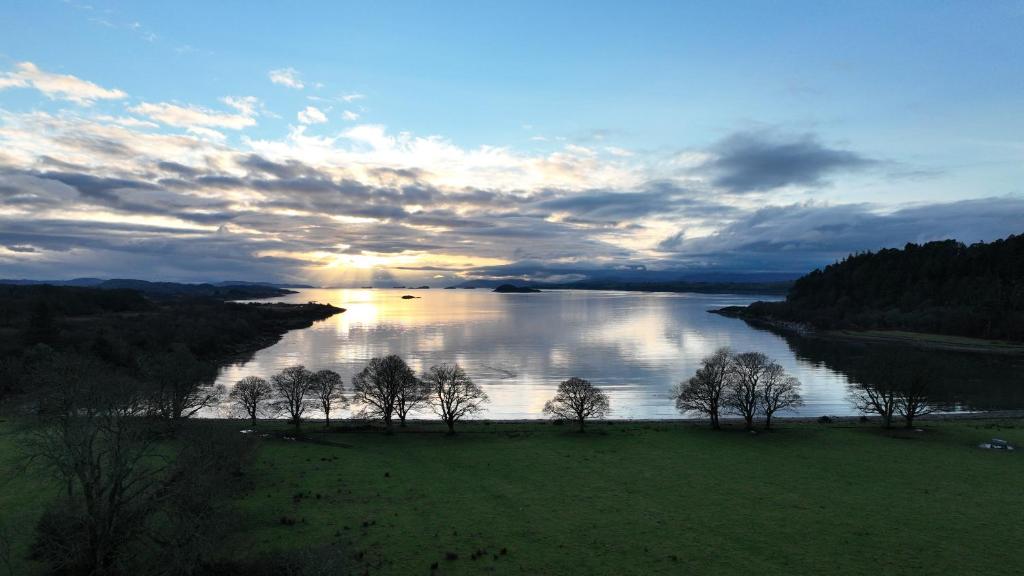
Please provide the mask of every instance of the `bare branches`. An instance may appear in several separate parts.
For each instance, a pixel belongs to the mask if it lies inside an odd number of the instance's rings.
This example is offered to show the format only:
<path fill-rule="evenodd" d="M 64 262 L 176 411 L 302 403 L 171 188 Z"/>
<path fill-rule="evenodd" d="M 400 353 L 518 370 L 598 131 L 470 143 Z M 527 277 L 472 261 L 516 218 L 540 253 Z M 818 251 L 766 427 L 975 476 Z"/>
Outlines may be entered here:
<path fill-rule="evenodd" d="M 442 364 L 431 367 L 423 378 L 424 385 L 428 400 L 434 410 L 448 426 L 449 434 L 454 434 L 454 424 L 464 416 L 478 412 L 489 399 L 484 391 L 469 378 L 461 367 L 455 364 Z"/>
<path fill-rule="evenodd" d="M 372 358 L 366 367 L 353 378 L 354 402 L 363 406 L 361 413 L 364 417 L 379 418 L 383 420 L 387 429 L 391 431 L 393 417 L 401 408 L 400 417 L 403 423 L 408 412 L 420 400 L 414 399 L 413 387 L 418 388 L 418 382 L 413 372 L 398 355 Z"/>
<path fill-rule="evenodd" d="M 787 375 L 783 367 L 762 353 L 752 352 L 733 354 L 726 348 L 720 348 L 713 354 L 702 359 L 701 366 L 692 378 L 674 387 L 672 393 L 678 410 L 682 412 L 695 411 L 709 415 L 713 429 L 719 429 L 719 414 L 724 407 L 744 417 L 746 429 L 752 429 L 756 415 L 763 414 L 765 419 L 765 429 L 770 429 L 773 416 L 776 412 L 800 406 L 804 403 L 799 393 L 800 383 L 796 378 Z"/>
<path fill-rule="evenodd" d="M 779 369 L 767 372 L 766 377 L 762 382 L 762 411 L 765 417 L 765 430 L 770 429 L 772 416 L 778 411 L 803 406 L 803 400 L 799 393 L 800 381 L 795 377 L 787 376 L 781 366 L 775 364 Z"/>
<path fill-rule="evenodd" d="M 330 414 L 333 407 L 343 407 L 348 405 L 348 401 L 344 394 L 344 384 L 340 375 L 332 370 L 320 370 L 313 374 L 313 381 L 312 392 L 319 403 L 325 419 L 325 426 L 330 427 Z"/>
<path fill-rule="evenodd" d="M 681 412 L 698 412 L 709 415 L 713 429 L 720 429 L 719 418 L 723 403 L 723 396 L 730 383 L 731 367 L 731 351 L 727 348 L 720 348 L 715 353 L 702 359 L 702 365 L 695 375 L 688 380 L 677 385 L 673 388 L 672 395 L 675 399 L 677 409 Z"/>
<path fill-rule="evenodd" d="M 275 392 L 277 405 L 287 413 L 290 421 L 296 428 L 300 426 L 302 417 L 305 412 L 312 404 L 311 395 L 314 382 L 313 373 L 301 365 L 286 368 L 271 378 L 271 384 Z"/>
<path fill-rule="evenodd" d="M 584 431 L 586 419 L 601 418 L 609 412 L 610 406 L 608 397 L 604 392 L 592 385 L 589 381 L 579 378 L 573 377 L 561 383 L 554 398 L 546 402 L 543 411 L 555 418 L 565 420 L 574 420 L 578 423 L 580 431 Z"/>
<path fill-rule="evenodd" d="M 274 392 L 273 387 L 265 379 L 254 376 L 247 376 L 237 382 L 229 395 L 231 402 L 249 416 L 254 427 L 259 416 L 266 414 Z"/>
<path fill-rule="evenodd" d="M 224 387 L 212 384 L 217 372 L 214 367 L 196 358 L 186 346 L 176 343 L 168 353 L 151 356 L 143 362 L 143 372 L 153 388 L 150 396 L 151 412 L 176 424 L 194 415 L 201 410 L 219 403 L 225 392 Z"/>

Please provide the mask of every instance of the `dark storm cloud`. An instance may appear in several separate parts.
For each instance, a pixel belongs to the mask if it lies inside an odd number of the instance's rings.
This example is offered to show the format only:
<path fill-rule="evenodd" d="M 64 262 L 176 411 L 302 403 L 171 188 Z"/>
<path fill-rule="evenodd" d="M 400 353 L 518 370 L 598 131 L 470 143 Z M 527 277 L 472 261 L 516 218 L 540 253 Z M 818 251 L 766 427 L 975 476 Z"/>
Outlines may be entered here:
<path fill-rule="evenodd" d="M 763 208 L 738 219 L 711 236 L 687 240 L 682 233 L 668 237 L 659 245 L 662 250 L 673 253 L 677 261 L 700 265 L 711 265 L 726 269 L 771 270 L 804 272 L 830 263 L 856 252 L 952 238 L 965 242 L 988 241 L 1024 232 L 1024 197 L 998 197 L 910 207 L 888 213 L 878 213 L 872 206 L 856 204 L 829 206 L 806 204 Z"/>
<path fill-rule="evenodd" d="M 840 172 L 858 170 L 874 165 L 876 161 L 852 151 L 824 146 L 812 133 L 794 137 L 780 137 L 767 131 L 738 132 L 721 141 L 713 150 L 716 157 L 702 167 L 711 173 L 713 184 L 736 193 L 766 191 L 790 185 L 817 186 L 822 185 L 828 176 Z"/>

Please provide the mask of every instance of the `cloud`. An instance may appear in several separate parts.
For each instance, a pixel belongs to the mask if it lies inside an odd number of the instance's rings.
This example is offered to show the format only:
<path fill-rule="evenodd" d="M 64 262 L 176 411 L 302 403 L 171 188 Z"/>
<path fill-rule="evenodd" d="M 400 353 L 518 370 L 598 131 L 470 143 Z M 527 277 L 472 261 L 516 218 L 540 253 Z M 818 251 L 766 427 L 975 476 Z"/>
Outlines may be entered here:
<path fill-rule="evenodd" d="M 267 74 L 272 83 L 300 90 L 304 88 L 304 84 L 300 78 L 299 72 L 292 67 L 272 70 Z"/>
<path fill-rule="evenodd" d="M 713 158 L 700 167 L 710 173 L 714 185 L 739 193 L 763 191 L 794 185 L 815 187 L 823 184 L 826 177 L 836 173 L 863 169 L 877 162 L 852 151 L 828 147 L 820 143 L 814 134 L 805 134 L 793 137 L 785 137 L 766 131 L 752 131 L 735 133 L 721 141 L 712 149 Z"/>
<path fill-rule="evenodd" d="M 346 121 L 355 121 L 361 118 L 359 114 L 350 110 L 344 110 L 342 113 L 342 118 Z"/>
<path fill-rule="evenodd" d="M 358 93 L 347 93 L 349 94 L 344 94 L 340 96 L 341 101 L 348 103 L 367 98 L 364 94 Z"/>
<path fill-rule="evenodd" d="M 44 72 L 31 62 L 16 63 L 14 71 L 0 74 L 0 90 L 8 88 L 33 88 L 41 92 L 48 98 L 70 101 L 83 106 L 90 106 L 98 100 L 113 100 L 126 98 L 127 94 L 121 90 L 104 88 L 94 83 L 73 76 Z"/>
<path fill-rule="evenodd" d="M 130 112 L 147 117 L 158 122 L 171 126 L 187 128 L 201 127 L 206 128 L 217 128 L 239 130 L 256 125 L 256 108 L 259 102 L 253 97 L 226 97 L 222 101 L 237 112 L 233 113 L 213 110 L 195 105 L 182 105 L 171 103 L 142 103 L 128 109 Z"/>
<path fill-rule="evenodd" d="M 557 151 L 529 152 L 498 146 L 461 146 L 446 137 L 391 130 L 382 124 L 350 124 L 338 132 L 307 133 L 307 124 L 325 121 L 339 99 L 303 108 L 287 135 L 224 137 L 228 130 L 244 130 L 268 115 L 256 98 L 223 98 L 221 107 L 169 102 L 139 103 L 118 114 L 98 114 L 86 109 L 16 112 L 0 110 L 0 266 L 10 274 L 29 276 L 125 275 L 144 270 L 147 277 L 183 280 L 253 278 L 364 285 L 348 276 L 354 268 L 378 268 L 372 274 L 421 283 L 440 272 L 450 278 L 506 275 L 563 281 L 642 269 L 646 277 L 666 279 L 696 271 L 753 270 L 798 274 L 854 251 L 943 237 L 977 240 L 1008 234 L 1024 219 L 1023 199 L 1005 198 L 899 207 L 862 204 L 776 204 L 786 195 L 752 195 L 748 192 L 798 185 L 821 185 L 844 171 L 870 168 L 876 162 L 854 152 L 824 145 L 813 135 L 787 137 L 765 132 L 735 134 L 707 148 L 686 152 L 666 151 L 660 159 L 639 151 L 633 157 L 594 136 L 590 145 L 564 143 Z"/>
<path fill-rule="evenodd" d="M 663 239 L 659 246 L 661 250 L 673 253 L 673 259 L 697 265 L 734 269 L 791 271 L 800 273 L 834 262 L 852 253 L 889 247 L 901 247 L 908 242 L 921 243 L 952 238 L 968 243 L 993 240 L 1024 232 L 1024 198 L 1008 196 L 909 206 L 893 211 L 885 211 L 880 206 L 868 204 L 844 204 L 832 205 L 813 203 L 765 207 L 743 215 L 710 235 L 687 239 L 683 231 Z"/>
<path fill-rule="evenodd" d="M 324 123 L 328 120 L 326 115 L 319 109 L 313 106 L 308 106 L 303 110 L 299 111 L 297 114 L 297 118 L 299 122 L 306 125 Z"/>

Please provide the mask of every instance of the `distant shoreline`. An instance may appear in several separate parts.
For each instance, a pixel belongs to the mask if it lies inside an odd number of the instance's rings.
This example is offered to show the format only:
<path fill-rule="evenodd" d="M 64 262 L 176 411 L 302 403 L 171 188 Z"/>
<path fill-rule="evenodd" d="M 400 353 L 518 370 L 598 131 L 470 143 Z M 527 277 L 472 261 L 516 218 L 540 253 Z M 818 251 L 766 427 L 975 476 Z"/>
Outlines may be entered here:
<path fill-rule="evenodd" d="M 730 306 L 725 308 L 708 310 L 709 313 L 743 320 L 753 327 L 786 332 L 805 337 L 866 343 L 898 344 L 914 346 L 926 349 L 989 354 L 1024 355 L 1024 343 L 999 340 L 990 340 L 970 337 L 896 330 L 855 330 L 849 329 L 819 330 L 805 324 L 749 315 L 746 307 Z"/>

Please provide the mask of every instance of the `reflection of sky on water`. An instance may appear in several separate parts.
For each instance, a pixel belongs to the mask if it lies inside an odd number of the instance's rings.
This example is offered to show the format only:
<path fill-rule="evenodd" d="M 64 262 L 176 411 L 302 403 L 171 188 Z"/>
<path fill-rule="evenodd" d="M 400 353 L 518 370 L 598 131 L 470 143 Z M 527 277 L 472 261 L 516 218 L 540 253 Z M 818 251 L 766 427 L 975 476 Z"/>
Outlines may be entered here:
<path fill-rule="evenodd" d="M 457 361 L 492 399 L 482 418 L 535 418 L 560 381 L 572 376 L 584 377 L 609 390 L 614 418 L 679 418 L 667 393 L 669 386 L 693 374 L 701 358 L 720 346 L 730 346 L 739 351 L 758 350 L 776 359 L 803 382 L 806 405 L 800 413 L 810 415 L 851 413 L 846 398 L 846 377 L 823 366 L 797 360 L 782 337 L 748 327 L 744 322 L 706 313 L 709 308 L 745 304 L 758 298 L 728 295 L 658 294 L 576 291 L 555 291 L 536 294 L 498 294 L 483 290 L 338 290 L 305 290 L 280 300 L 295 302 L 315 300 L 344 307 L 347 311 L 306 329 L 289 332 L 275 345 L 258 352 L 250 362 L 224 368 L 219 381 L 229 386 L 245 375 L 269 376 L 285 367 L 300 363 L 314 369 L 330 368 L 342 374 L 348 387 L 352 376 L 373 356 L 397 352 L 418 372 L 438 362 Z M 410 300 L 400 299 L 405 293 L 421 296 Z"/>

